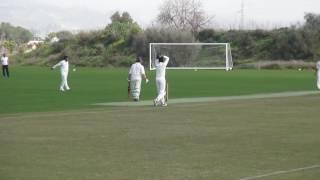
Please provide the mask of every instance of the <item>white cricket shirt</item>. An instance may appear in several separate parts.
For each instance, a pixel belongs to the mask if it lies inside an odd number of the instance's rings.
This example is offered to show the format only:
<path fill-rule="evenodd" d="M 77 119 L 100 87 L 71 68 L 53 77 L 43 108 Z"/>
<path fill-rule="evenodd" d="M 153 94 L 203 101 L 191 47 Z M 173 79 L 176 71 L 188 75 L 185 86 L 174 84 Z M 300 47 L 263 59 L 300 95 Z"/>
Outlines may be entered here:
<path fill-rule="evenodd" d="M 165 79 L 166 73 L 166 68 L 169 61 L 169 57 L 165 56 L 163 57 L 165 58 L 164 62 L 159 62 L 159 60 L 157 59 L 155 64 L 156 70 L 156 79 Z"/>
<path fill-rule="evenodd" d="M 5 66 L 10 64 L 9 63 L 8 61 L 9 61 L 8 58 L 9 57 L 1 57 L 1 64 Z"/>
<path fill-rule="evenodd" d="M 320 70 L 320 61 L 317 61 L 316 66 L 317 69 Z"/>
<path fill-rule="evenodd" d="M 61 74 L 62 73 L 68 73 L 69 69 L 69 62 L 65 60 L 61 60 L 60 62 L 53 66 L 53 68 L 60 67 Z"/>
<path fill-rule="evenodd" d="M 137 63 L 132 64 L 131 69 L 130 67 L 129 73 L 131 76 L 131 80 L 141 80 L 142 76 L 143 75 L 145 74 L 145 70 L 143 65 L 139 62 L 135 62 Z"/>

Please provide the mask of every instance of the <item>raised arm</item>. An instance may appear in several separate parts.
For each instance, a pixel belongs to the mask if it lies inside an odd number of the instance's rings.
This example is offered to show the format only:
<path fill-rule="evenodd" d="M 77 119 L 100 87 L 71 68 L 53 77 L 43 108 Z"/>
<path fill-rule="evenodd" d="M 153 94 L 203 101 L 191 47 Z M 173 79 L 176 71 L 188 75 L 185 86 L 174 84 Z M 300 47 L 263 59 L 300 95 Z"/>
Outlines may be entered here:
<path fill-rule="evenodd" d="M 52 65 L 52 69 L 56 69 L 54 68 L 61 66 L 62 62 L 61 60 L 60 62 L 56 64 L 53 66 Z"/>
<path fill-rule="evenodd" d="M 163 62 L 165 65 L 166 67 L 169 61 L 169 57 L 167 56 L 163 56 L 164 60 L 164 62 Z"/>

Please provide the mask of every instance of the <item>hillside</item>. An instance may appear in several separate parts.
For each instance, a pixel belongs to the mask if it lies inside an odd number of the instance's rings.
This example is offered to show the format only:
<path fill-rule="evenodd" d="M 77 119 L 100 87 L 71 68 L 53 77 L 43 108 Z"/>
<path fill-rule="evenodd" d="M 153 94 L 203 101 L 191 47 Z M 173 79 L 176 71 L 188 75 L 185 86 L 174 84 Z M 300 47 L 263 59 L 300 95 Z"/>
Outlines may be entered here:
<path fill-rule="evenodd" d="M 247 68 L 260 66 L 262 64 L 267 66 L 261 68 L 294 68 L 301 67 L 310 68 L 313 63 L 302 64 L 278 63 L 278 61 L 282 61 L 286 62 L 293 61 L 305 61 L 312 62 L 318 60 L 320 56 L 320 42 L 316 40 L 320 38 L 320 15 L 309 13 L 305 15 L 305 24 L 270 30 L 231 30 L 227 31 L 211 29 L 202 29 L 195 34 L 189 31 L 176 30 L 169 28 L 161 28 L 153 27 L 142 29 L 131 17 L 128 13 L 119 14 L 117 11 L 111 18 L 111 22 L 104 29 L 87 32 L 82 32 L 75 34 L 65 31 L 51 34 L 59 37 L 60 41 L 54 44 L 46 43 L 42 45 L 39 49 L 27 54 L 19 54 L 15 56 L 16 61 L 23 64 L 32 64 L 45 65 L 52 64 L 59 60 L 63 55 L 69 55 L 73 61 L 73 64 L 80 66 L 109 67 L 127 67 L 138 55 L 148 60 L 149 54 L 149 43 L 156 42 L 229 42 L 231 45 L 233 59 L 238 67 L 243 67 Z M 261 62 L 271 62 L 277 63 L 260 63 Z"/>

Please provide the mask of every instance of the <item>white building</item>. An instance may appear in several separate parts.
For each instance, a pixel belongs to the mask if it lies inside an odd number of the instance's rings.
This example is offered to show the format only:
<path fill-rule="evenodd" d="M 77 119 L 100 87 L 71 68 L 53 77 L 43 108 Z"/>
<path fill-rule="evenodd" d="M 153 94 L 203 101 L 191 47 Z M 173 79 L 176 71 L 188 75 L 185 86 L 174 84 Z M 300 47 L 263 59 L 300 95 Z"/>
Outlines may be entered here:
<path fill-rule="evenodd" d="M 34 50 L 38 48 L 37 47 L 41 44 L 45 42 L 41 40 L 32 40 L 27 43 L 28 49 Z"/>
<path fill-rule="evenodd" d="M 59 42 L 60 39 L 56 36 L 54 37 L 50 40 L 50 43 L 54 43 Z"/>
<path fill-rule="evenodd" d="M 42 44 L 45 42 L 41 40 L 32 40 L 28 42 L 27 45 L 27 51 L 26 49 L 25 53 L 28 53 L 36 49 Z"/>

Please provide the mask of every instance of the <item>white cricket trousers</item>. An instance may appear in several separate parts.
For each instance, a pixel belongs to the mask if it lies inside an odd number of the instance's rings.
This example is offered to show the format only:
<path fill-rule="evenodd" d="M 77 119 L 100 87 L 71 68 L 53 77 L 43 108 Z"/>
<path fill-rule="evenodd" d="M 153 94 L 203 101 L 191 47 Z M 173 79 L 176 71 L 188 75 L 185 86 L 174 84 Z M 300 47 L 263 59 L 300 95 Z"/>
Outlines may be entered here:
<path fill-rule="evenodd" d="M 164 98 L 166 94 L 166 80 L 164 79 L 156 79 L 156 84 L 158 96 L 156 97 L 155 101 L 159 103 L 160 102 L 162 104 L 166 103 L 165 102 L 165 98 Z"/>
<path fill-rule="evenodd" d="M 317 73 L 317 87 L 320 91 L 320 70 L 318 70 Z"/>
<path fill-rule="evenodd" d="M 62 91 L 67 90 L 71 89 L 70 88 L 67 81 L 68 75 L 68 73 L 61 73 L 61 79 L 60 90 Z"/>
<path fill-rule="evenodd" d="M 141 79 L 136 79 L 138 80 L 131 80 L 130 83 L 131 94 L 133 98 L 133 99 L 137 99 L 139 100 L 141 89 Z"/>

